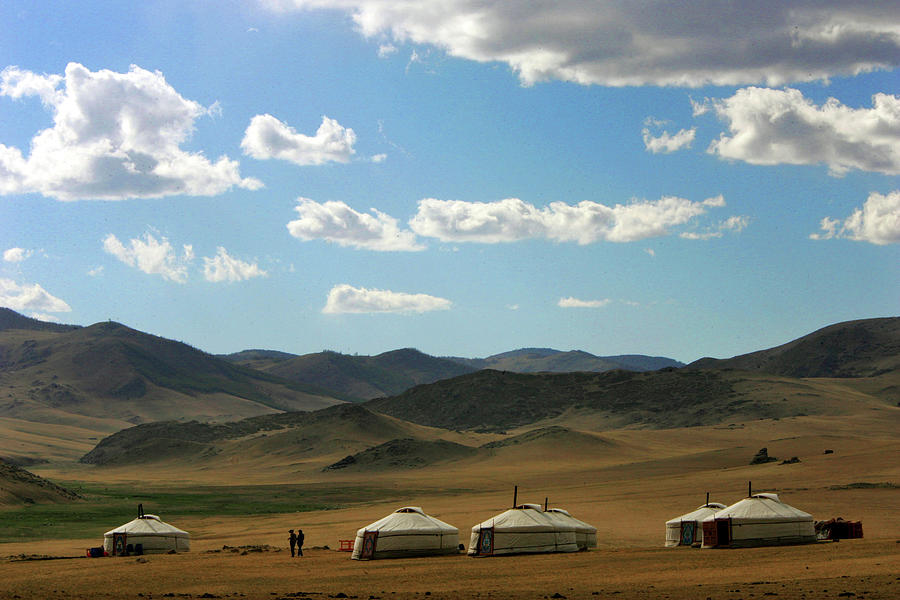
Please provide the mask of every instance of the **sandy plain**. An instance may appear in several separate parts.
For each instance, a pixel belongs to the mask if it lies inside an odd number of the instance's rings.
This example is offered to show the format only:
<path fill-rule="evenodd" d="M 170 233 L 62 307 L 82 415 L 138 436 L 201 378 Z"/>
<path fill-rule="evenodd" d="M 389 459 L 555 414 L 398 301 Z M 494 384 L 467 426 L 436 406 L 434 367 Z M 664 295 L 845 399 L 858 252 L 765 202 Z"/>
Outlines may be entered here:
<path fill-rule="evenodd" d="M 186 486 L 194 482 L 284 483 L 334 486 L 365 485 L 384 490 L 392 500 L 356 502 L 352 497 L 335 498 L 344 509 L 255 516 L 195 516 L 171 521 L 192 533 L 192 553 L 97 559 L 82 558 L 86 547 L 100 544 L 103 532 L 120 523 L 98 523 L 95 538 L 38 540 L 26 543 L 0 544 L 0 599 L 188 598 L 339 598 L 382 599 L 469 598 L 765 599 L 900 599 L 900 487 L 900 425 L 900 409 L 881 405 L 850 416 L 801 417 L 662 431 L 622 430 L 586 434 L 569 444 L 555 440 L 505 448 L 494 454 L 422 469 L 323 474 L 320 463 L 281 463 L 279 457 L 249 456 L 209 469 L 178 463 L 159 464 L 140 469 L 104 469 L 53 463 L 39 473 L 58 480 L 133 482 L 136 489 L 150 481 Z M 583 553 L 475 558 L 459 555 L 359 562 L 336 550 L 341 539 L 352 539 L 357 529 L 404 505 L 414 505 L 458 527 L 465 545 L 470 527 L 511 506 L 513 485 L 519 485 L 518 501 L 543 503 L 545 498 L 598 528 L 598 548 Z M 702 505 L 709 490 L 712 500 L 730 504 L 745 496 L 751 479 L 755 491 L 777 491 L 784 501 L 823 519 L 835 517 L 864 521 L 865 539 L 800 546 L 727 550 L 663 549 L 664 521 Z M 287 529 L 299 527 L 307 533 L 305 557 L 291 559 L 286 543 Z M 754 452 L 765 445 L 778 458 L 800 457 L 798 464 L 747 465 Z M 271 546 L 264 552 L 226 550 L 222 547 Z M 857 482 L 883 485 L 859 488 Z M 26 560 L 42 556 L 66 558 Z"/>

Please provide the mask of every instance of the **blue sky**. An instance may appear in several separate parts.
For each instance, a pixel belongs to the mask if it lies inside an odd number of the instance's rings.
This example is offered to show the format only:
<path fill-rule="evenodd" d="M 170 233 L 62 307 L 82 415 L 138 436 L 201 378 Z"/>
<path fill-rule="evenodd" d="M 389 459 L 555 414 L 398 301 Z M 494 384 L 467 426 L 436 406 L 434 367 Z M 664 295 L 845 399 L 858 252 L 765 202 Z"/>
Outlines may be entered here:
<path fill-rule="evenodd" d="M 218 354 L 263 347 L 301 354 L 328 349 L 365 355 L 411 346 L 433 355 L 484 356 L 520 347 L 580 349 L 600 355 L 643 353 L 691 361 L 704 356 L 726 357 L 777 345 L 837 321 L 896 315 L 900 293 L 900 12 L 889 4 L 800 2 L 715 3 L 671 9 L 669 3 L 633 3 L 334 0 L 106 2 L 3 2 L 0 10 L 0 304 L 38 318 L 85 325 L 110 319 Z"/>

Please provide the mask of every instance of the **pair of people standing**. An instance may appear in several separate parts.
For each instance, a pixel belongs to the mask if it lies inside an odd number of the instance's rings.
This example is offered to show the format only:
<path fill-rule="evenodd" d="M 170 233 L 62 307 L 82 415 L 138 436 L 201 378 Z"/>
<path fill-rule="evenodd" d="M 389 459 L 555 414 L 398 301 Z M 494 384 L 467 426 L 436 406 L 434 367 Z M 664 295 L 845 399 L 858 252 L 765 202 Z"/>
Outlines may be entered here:
<path fill-rule="evenodd" d="M 305 538 L 305 536 L 302 529 L 298 529 L 298 533 L 295 533 L 293 529 L 289 530 L 290 535 L 289 540 L 291 555 L 293 558 L 295 555 L 295 547 L 296 549 L 296 556 L 303 557 L 302 548 Z"/>

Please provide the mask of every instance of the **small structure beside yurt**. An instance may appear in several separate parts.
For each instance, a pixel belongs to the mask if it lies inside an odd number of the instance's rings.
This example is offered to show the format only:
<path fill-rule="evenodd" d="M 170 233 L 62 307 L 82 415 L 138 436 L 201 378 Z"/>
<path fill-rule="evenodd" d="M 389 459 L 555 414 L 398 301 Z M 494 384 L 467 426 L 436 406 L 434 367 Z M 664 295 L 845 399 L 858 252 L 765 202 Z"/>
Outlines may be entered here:
<path fill-rule="evenodd" d="M 707 493 L 707 502 L 693 511 L 667 521 L 666 526 L 666 532 L 665 547 L 694 546 L 701 545 L 703 536 L 702 525 L 703 520 L 713 515 L 720 510 L 727 507 L 723 504 L 710 501 Z"/>
<path fill-rule="evenodd" d="M 781 501 L 776 493 L 757 493 L 731 505 L 702 520 L 703 535 L 702 548 L 732 548 L 777 545 L 790 545 L 816 542 L 813 516 Z"/>
<path fill-rule="evenodd" d="M 553 518 L 559 519 L 570 524 L 575 528 L 576 542 L 579 551 L 584 551 L 597 547 L 597 529 L 591 525 L 572 516 L 567 510 L 560 508 L 548 508 L 544 513 Z"/>
<path fill-rule="evenodd" d="M 178 552 L 186 552 L 190 550 L 190 533 L 162 521 L 158 515 L 144 513 L 142 505 L 139 505 L 137 518 L 105 533 L 104 538 L 103 550 L 108 555 L 118 555 Z"/>
<path fill-rule="evenodd" d="M 459 552 L 459 529 L 425 513 L 420 507 L 402 507 L 389 515 L 358 530 L 350 559 L 365 560 L 380 558 L 394 558 L 455 553 Z"/>
<path fill-rule="evenodd" d="M 473 527 L 467 554 L 471 556 L 489 556 L 507 554 L 565 552 L 575 552 L 579 550 L 574 525 L 558 517 L 549 517 L 538 504 L 523 504 L 505 511 Z"/>

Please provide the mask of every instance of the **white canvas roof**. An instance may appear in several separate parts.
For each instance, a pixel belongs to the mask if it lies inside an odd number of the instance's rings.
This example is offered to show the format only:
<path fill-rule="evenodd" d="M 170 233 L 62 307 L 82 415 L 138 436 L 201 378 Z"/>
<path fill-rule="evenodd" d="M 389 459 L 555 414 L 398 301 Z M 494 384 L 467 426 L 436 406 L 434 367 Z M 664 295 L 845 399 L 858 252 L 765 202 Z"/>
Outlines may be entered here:
<path fill-rule="evenodd" d="M 558 552 L 573 552 L 578 550 L 574 525 L 558 517 L 551 517 L 535 504 L 525 504 L 499 514 L 473 527 L 468 551 L 469 555 Z M 482 535 L 483 530 L 491 530 L 490 550 L 488 551 Z"/>
<path fill-rule="evenodd" d="M 137 551 L 139 545 L 143 553 L 159 553 L 171 551 L 190 551 L 190 534 L 161 520 L 159 516 L 151 514 L 144 514 L 137 518 L 114 529 L 107 531 L 104 535 L 104 550 L 110 554 L 114 554 L 115 536 L 124 535 L 126 545 L 131 546 L 133 551 Z M 116 554 L 126 549 L 115 550 Z"/>
<path fill-rule="evenodd" d="M 719 510 L 726 508 L 726 505 L 719 503 L 710 503 L 699 507 L 693 511 L 672 519 L 666 522 L 666 526 L 677 525 L 682 521 L 702 521 L 707 517 L 714 515 Z"/>
<path fill-rule="evenodd" d="M 571 523 L 575 530 L 576 536 L 576 542 L 580 550 L 584 550 L 597 547 L 597 529 L 593 526 L 583 521 L 572 516 L 567 510 L 560 508 L 548 508 L 546 514 L 553 517 L 560 518 Z"/>
<path fill-rule="evenodd" d="M 110 537 L 117 533 L 126 533 L 130 535 L 134 534 L 183 537 L 189 537 L 189 533 L 162 521 L 158 515 L 146 514 L 144 516 L 135 519 L 118 527 L 106 532 L 104 537 Z"/>
<path fill-rule="evenodd" d="M 781 502 L 777 494 L 767 493 L 761 493 L 742 500 L 715 513 L 714 518 L 730 518 L 734 520 L 755 520 L 778 521 L 812 520 L 812 515 L 789 505 Z M 707 521 L 713 517 L 707 517 Z"/>
<path fill-rule="evenodd" d="M 369 558 L 400 557 L 398 556 L 450 553 L 458 551 L 459 539 L 458 529 L 424 512 L 421 507 L 401 507 L 394 512 L 358 530 L 351 559 Z M 373 556 L 364 556 L 363 548 L 366 535 L 377 531 Z"/>
<path fill-rule="evenodd" d="M 760 493 L 741 500 L 704 519 L 703 547 L 739 547 L 811 543 L 816 541 L 813 517 L 808 513 L 782 502 L 776 493 Z M 716 524 L 707 530 L 707 524 Z"/>

